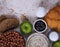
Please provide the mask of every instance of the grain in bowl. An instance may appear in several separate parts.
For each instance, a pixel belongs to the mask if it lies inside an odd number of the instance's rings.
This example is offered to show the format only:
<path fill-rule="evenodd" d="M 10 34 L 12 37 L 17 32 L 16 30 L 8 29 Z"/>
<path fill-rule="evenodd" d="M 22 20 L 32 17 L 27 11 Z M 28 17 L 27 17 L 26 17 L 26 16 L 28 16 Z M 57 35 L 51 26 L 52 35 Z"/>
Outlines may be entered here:
<path fill-rule="evenodd" d="M 32 35 L 28 37 L 26 44 L 26 47 L 49 47 L 49 41 L 47 37 L 43 34 L 39 33 L 36 33 L 32 34 Z"/>

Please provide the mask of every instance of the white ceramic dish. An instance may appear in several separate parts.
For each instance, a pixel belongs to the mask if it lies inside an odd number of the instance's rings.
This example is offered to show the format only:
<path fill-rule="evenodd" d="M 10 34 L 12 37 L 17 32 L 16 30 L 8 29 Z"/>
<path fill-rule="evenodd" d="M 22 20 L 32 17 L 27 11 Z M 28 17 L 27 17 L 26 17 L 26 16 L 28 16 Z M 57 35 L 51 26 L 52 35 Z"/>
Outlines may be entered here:
<path fill-rule="evenodd" d="M 55 31 L 51 31 L 48 36 L 49 36 L 50 41 L 54 42 L 59 40 L 59 34 Z"/>
<path fill-rule="evenodd" d="M 43 38 L 40 40 L 44 41 L 44 47 L 49 47 L 50 44 L 48 39 L 44 34 L 38 33 L 33 33 L 33 34 L 29 36 L 26 43 L 26 47 L 32 47 L 29 45 L 34 45 L 32 44 L 31 44 L 30 39 L 34 38 L 34 37 L 41 37 L 38 39 Z M 37 41 L 39 40 L 35 40 Z M 35 38 L 36 39 L 38 38 Z M 35 41 L 34 40 L 34 42 L 35 42 Z M 42 43 L 43 43 L 43 42 L 42 41 Z M 36 45 L 37 45 L 37 44 L 36 43 Z M 40 46 L 41 46 L 41 45 L 40 44 Z"/>
<path fill-rule="evenodd" d="M 43 7 L 38 7 L 38 9 L 36 11 L 36 16 L 40 18 L 42 18 L 46 15 L 49 10 L 45 10 L 47 9 Z"/>

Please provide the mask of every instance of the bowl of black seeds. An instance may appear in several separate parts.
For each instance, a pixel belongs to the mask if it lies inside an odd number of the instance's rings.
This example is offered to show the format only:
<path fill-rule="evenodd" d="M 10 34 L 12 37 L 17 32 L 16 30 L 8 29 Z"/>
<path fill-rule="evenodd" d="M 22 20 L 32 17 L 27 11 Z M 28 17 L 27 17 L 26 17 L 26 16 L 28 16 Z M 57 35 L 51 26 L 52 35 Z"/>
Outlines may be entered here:
<path fill-rule="evenodd" d="M 40 19 L 36 20 L 33 24 L 33 29 L 37 32 L 41 32 L 41 33 L 46 31 L 47 29 L 47 24 L 43 19 Z"/>

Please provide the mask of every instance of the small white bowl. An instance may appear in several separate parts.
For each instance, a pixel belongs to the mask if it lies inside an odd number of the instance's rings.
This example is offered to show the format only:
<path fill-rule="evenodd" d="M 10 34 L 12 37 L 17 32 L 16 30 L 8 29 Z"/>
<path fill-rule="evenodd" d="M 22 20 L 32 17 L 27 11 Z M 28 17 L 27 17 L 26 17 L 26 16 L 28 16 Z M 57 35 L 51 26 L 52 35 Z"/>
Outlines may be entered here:
<path fill-rule="evenodd" d="M 41 33 L 46 31 L 47 29 L 47 24 L 43 19 L 39 19 L 37 20 L 33 23 L 33 28 L 36 32 L 40 32 L 40 31 L 37 31 L 34 26 L 37 21 L 43 21 L 45 23 L 46 27 L 43 31 L 42 30 Z"/>
<path fill-rule="evenodd" d="M 54 42 L 59 40 L 59 34 L 55 31 L 51 31 L 48 36 L 49 36 L 50 41 Z"/>
<path fill-rule="evenodd" d="M 40 18 L 42 18 L 47 14 L 48 10 L 43 7 L 38 7 L 36 11 L 36 14 L 35 15 Z"/>

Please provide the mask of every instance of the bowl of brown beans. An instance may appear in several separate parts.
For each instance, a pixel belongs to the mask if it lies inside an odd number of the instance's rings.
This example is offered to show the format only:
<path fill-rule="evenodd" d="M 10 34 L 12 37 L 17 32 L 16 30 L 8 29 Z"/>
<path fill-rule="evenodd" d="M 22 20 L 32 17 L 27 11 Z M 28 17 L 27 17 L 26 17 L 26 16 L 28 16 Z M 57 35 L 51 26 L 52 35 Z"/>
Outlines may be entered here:
<path fill-rule="evenodd" d="M 25 41 L 23 37 L 19 32 L 15 31 L 7 31 L 9 32 L 5 32 L 1 37 L 0 35 L 0 47 L 25 47 Z"/>

